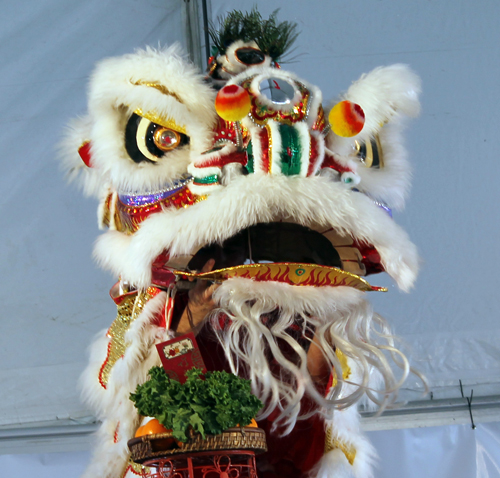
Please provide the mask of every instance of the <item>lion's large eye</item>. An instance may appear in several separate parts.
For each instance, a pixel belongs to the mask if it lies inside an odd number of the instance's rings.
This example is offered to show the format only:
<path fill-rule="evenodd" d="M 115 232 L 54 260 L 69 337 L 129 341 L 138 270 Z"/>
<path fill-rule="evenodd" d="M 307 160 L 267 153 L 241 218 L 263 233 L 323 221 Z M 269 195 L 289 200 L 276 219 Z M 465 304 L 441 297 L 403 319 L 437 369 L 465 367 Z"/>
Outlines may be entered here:
<path fill-rule="evenodd" d="M 170 151 L 176 148 L 180 145 L 181 139 L 181 134 L 174 130 L 164 127 L 156 129 L 153 137 L 154 143 L 160 150 L 165 152 Z"/>
<path fill-rule="evenodd" d="M 368 168 L 378 169 L 384 167 L 383 156 L 383 152 L 381 144 L 378 135 L 369 141 L 363 142 L 355 141 L 355 146 L 357 155 L 363 164 Z"/>
<path fill-rule="evenodd" d="M 189 144 L 189 137 L 175 130 L 162 126 L 134 113 L 130 118 L 125 129 L 125 147 L 128 154 L 133 161 L 137 163 L 145 161 L 155 163 L 167 153 L 185 144 Z"/>

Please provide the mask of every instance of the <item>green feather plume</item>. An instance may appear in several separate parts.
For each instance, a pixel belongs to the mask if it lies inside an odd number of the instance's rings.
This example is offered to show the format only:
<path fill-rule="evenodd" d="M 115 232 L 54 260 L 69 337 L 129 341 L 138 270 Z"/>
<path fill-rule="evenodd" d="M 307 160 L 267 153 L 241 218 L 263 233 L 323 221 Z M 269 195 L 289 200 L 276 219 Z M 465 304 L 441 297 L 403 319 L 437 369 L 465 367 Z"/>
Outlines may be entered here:
<path fill-rule="evenodd" d="M 268 55 L 275 61 L 282 57 L 294 42 L 298 35 L 296 23 L 288 22 L 278 22 L 276 17 L 278 10 L 274 11 L 267 20 L 263 19 L 260 13 L 254 8 L 249 12 L 243 12 L 236 10 L 230 12 L 224 17 L 219 20 L 220 27 L 217 29 L 212 26 L 209 30 L 210 36 L 215 46 L 220 54 L 225 54 L 227 48 L 233 43 L 238 40 L 243 40 L 244 42 L 255 41 L 261 51 Z"/>

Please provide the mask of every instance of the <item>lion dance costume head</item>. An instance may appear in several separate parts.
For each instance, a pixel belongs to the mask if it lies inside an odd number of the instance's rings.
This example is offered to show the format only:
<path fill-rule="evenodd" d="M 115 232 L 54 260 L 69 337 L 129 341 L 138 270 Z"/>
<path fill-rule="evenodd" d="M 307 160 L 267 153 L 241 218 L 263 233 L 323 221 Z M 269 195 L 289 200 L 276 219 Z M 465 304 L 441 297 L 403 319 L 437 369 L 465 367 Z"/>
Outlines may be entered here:
<path fill-rule="evenodd" d="M 276 438 L 263 467 L 279 476 L 281 460 L 290 460 L 298 476 L 313 471 L 318 476 L 371 476 L 372 448 L 360 431 L 356 404 L 364 395 L 383 408 L 394 403 L 398 389 L 412 370 L 395 343 L 385 319 L 374 313 L 366 295 L 383 289 L 370 285 L 364 277 L 386 271 L 403 291 L 411 289 L 419 263 L 416 248 L 392 218 L 391 209 L 402 209 L 409 187 L 410 173 L 401 135 L 403 119 L 419 114 L 419 79 L 405 64 L 378 68 L 356 80 L 335 106 L 325 113 L 320 89 L 277 65 L 279 57 L 295 38 L 295 25 L 277 23 L 274 16 L 264 22 L 255 10 L 249 14 L 230 13 L 219 32 L 211 32 L 219 53 L 211 59 L 207 78 L 186 61 L 176 46 L 161 50 L 148 49 L 99 63 L 90 81 L 88 115 L 73 122 L 64 144 L 66 166 L 72 177 L 78 177 L 86 192 L 99 197 L 99 226 L 108 229 L 95 243 L 96 260 L 120 279 L 110 292 L 118 307 L 117 319 L 95 342 L 83 384 L 86 399 L 101 420 L 100 443 L 85 476 L 119 477 L 139 472 L 128 460 L 126 443 L 141 422 L 128 397 L 158 359 L 154 345 L 175 335 L 176 315 L 182 307 L 182 291 L 188 277 L 220 283 L 213 297 L 217 307 L 207 316 L 198 338 L 208 363 L 251 379 L 254 393 L 264 402 L 258 423 Z M 208 259 L 216 260 L 212 271 L 199 272 Z"/>

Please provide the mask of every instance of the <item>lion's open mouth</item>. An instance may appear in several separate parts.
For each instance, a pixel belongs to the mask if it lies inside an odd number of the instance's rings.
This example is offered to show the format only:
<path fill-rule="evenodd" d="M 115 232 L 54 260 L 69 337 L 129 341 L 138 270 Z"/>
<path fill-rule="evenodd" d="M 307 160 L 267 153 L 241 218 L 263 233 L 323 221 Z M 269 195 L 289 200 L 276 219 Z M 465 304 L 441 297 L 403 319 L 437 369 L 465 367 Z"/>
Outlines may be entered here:
<path fill-rule="evenodd" d="M 374 290 L 385 291 L 386 289 L 372 286 L 358 275 L 347 271 L 343 267 L 347 260 L 343 261 L 330 236 L 293 223 L 274 222 L 257 224 L 244 229 L 224 242 L 211 244 L 200 249 L 192 258 L 187 267 L 187 271 L 174 271 L 181 277 L 188 276 L 204 280 L 221 281 L 235 277 L 252 279 L 256 281 L 274 281 L 296 285 L 327 286 L 347 286 L 366 291 Z M 216 261 L 211 272 L 199 272 L 211 258 Z M 351 245 L 355 250 L 359 251 L 355 246 Z M 359 266 L 364 265 L 360 261 Z"/>
<path fill-rule="evenodd" d="M 312 264 L 342 268 L 342 263 L 339 254 L 330 241 L 322 234 L 303 226 L 291 223 L 275 222 L 271 223 L 257 224 L 244 229 L 221 244 L 216 243 L 201 248 L 194 256 L 188 264 L 188 270 L 201 270 L 204 264 L 210 259 L 215 259 L 214 269 L 221 269 L 246 264 L 288 262 Z"/>

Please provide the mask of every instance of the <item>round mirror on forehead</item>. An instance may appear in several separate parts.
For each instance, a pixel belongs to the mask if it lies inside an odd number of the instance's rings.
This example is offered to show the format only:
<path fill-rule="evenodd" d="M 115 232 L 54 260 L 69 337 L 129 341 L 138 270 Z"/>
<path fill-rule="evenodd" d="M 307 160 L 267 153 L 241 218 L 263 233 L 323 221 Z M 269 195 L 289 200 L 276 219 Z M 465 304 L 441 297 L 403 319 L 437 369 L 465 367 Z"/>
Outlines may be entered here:
<path fill-rule="evenodd" d="M 291 103 L 295 95 L 295 89 L 291 81 L 275 77 L 271 77 L 263 80 L 259 85 L 260 93 L 273 103 L 277 105 L 286 105 Z"/>

